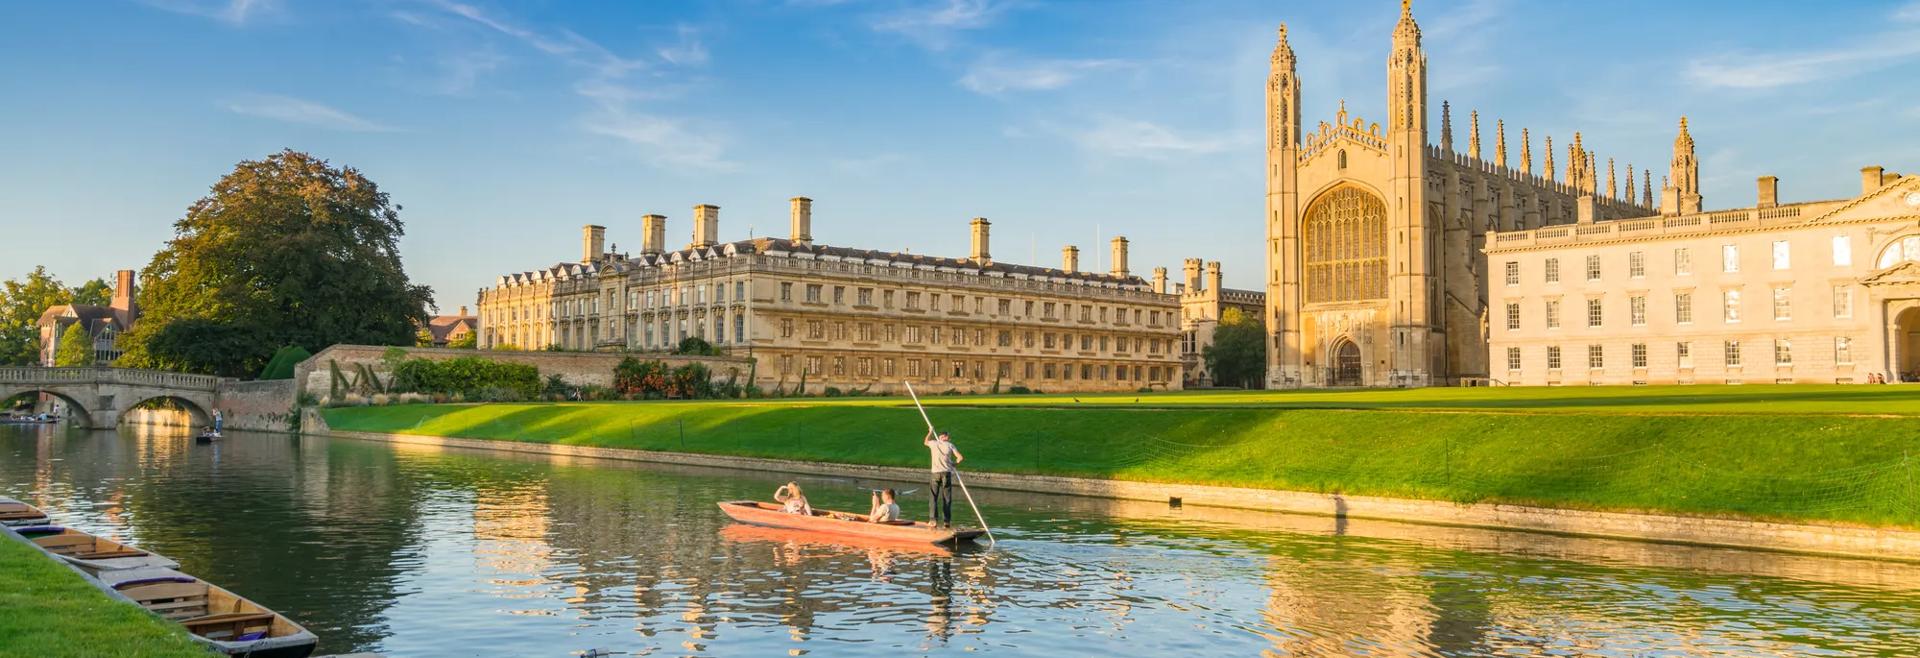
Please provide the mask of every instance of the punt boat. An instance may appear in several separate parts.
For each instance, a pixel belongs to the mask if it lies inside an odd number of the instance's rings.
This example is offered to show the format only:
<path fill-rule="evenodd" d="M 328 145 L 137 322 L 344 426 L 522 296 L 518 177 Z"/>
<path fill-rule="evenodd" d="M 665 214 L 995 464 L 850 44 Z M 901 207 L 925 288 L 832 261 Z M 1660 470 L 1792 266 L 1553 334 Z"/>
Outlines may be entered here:
<path fill-rule="evenodd" d="M 182 573 L 159 569 L 142 569 L 136 578 L 117 580 L 103 577 L 114 594 L 132 601 L 159 616 L 184 626 L 195 640 L 227 655 L 255 658 L 307 658 L 315 648 L 318 638 L 292 620 L 219 587 Z"/>
<path fill-rule="evenodd" d="M 178 563 L 166 557 L 75 529 L 59 526 L 44 525 L 17 527 L 12 529 L 43 550 L 94 575 L 104 571 L 145 567 L 176 568 Z"/>
<path fill-rule="evenodd" d="M 15 499 L 0 496 L 0 525 L 9 526 L 19 526 L 42 525 L 49 521 L 49 517 L 36 507 Z"/>
<path fill-rule="evenodd" d="M 941 528 L 925 522 L 905 521 L 886 523 L 870 523 L 864 515 L 816 510 L 810 515 L 786 513 L 780 505 L 758 501 L 727 501 L 718 503 L 721 510 L 733 520 L 751 525 L 807 531 L 825 535 L 907 542 L 922 544 L 956 544 L 977 539 L 984 531 L 977 529 Z"/>

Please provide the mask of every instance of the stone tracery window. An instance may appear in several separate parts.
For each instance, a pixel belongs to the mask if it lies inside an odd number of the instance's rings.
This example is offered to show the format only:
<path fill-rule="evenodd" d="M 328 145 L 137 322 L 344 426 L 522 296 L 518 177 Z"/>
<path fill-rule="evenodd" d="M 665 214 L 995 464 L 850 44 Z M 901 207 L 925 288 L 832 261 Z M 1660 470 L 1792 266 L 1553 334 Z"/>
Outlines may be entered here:
<path fill-rule="evenodd" d="M 1306 301 L 1310 303 L 1354 301 L 1386 298 L 1387 281 L 1387 234 L 1385 204 L 1379 198 L 1358 188 L 1349 186 L 1336 189 L 1314 202 L 1306 211 L 1304 223 Z"/>

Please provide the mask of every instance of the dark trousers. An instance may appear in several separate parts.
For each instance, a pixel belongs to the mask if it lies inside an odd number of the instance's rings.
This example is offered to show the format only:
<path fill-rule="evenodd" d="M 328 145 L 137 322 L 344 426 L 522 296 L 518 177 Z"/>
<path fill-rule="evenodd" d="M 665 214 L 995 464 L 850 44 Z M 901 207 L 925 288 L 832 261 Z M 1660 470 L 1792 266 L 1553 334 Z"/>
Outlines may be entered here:
<path fill-rule="evenodd" d="M 930 484 L 929 515 L 934 523 L 952 525 L 952 516 L 954 472 L 948 471 L 932 474 Z"/>

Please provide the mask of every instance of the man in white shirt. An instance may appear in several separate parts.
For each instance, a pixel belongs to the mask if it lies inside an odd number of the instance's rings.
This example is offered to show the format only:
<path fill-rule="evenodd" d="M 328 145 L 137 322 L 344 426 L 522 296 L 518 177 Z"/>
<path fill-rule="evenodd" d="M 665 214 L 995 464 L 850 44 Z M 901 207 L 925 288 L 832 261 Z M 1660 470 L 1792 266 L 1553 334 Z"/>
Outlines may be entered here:
<path fill-rule="evenodd" d="M 942 432 L 936 435 L 930 430 L 923 442 L 930 449 L 931 461 L 930 502 L 930 516 L 936 525 L 951 526 L 952 506 L 953 502 L 952 493 L 956 464 L 965 459 L 952 443 L 949 434 Z"/>

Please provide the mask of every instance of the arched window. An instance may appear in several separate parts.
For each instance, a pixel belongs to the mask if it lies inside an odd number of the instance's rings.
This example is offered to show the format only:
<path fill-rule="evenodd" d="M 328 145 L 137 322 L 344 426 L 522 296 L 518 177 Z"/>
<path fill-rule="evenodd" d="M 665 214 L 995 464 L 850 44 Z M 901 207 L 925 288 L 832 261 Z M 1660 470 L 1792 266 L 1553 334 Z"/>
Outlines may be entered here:
<path fill-rule="evenodd" d="M 1387 236 L 1385 205 L 1379 198 L 1356 187 L 1347 186 L 1333 190 L 1314 202 L 1306 211 L 1304 225 L 1306 298 L 1307 303 L 1338 302 L 1386 298 Z"/>
<path fill-rule="evenodd" d="M 1890 244 L 1877 256 L 1875 268 L 1880 269 L 1888 268 L 1903 262 L 1914 261 L 1920 261 L 1920 234 L 1902 238 Z"/>

